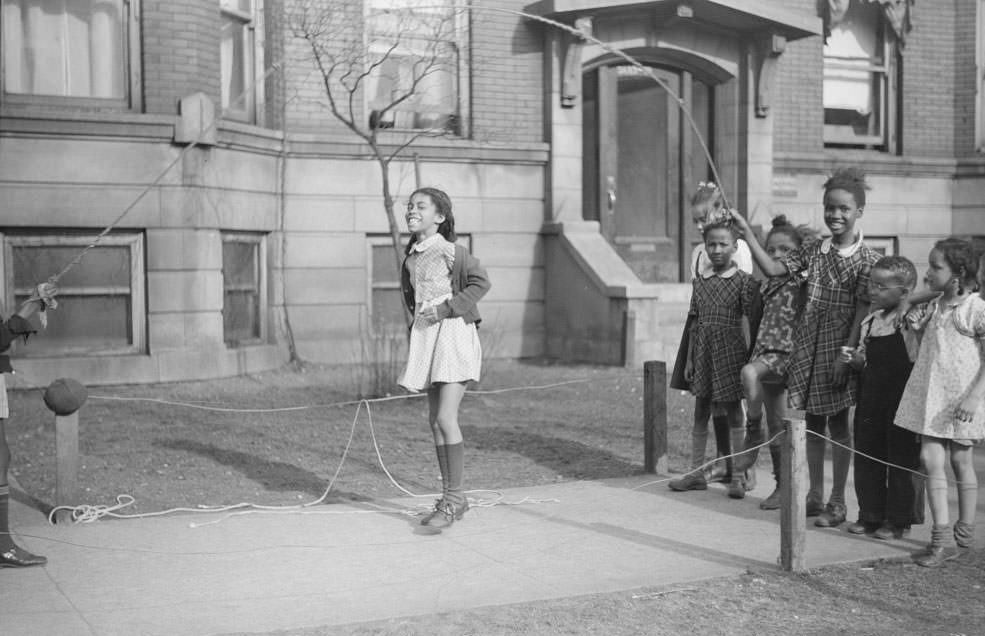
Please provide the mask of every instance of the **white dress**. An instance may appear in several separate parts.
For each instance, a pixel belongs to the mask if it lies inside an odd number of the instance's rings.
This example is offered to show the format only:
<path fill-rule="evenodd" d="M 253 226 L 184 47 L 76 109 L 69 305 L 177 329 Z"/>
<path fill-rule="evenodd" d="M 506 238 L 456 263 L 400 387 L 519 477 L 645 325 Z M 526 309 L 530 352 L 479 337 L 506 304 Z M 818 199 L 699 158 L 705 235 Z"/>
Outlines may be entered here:
<path fill-rule="evenodd" d="M 415 295 L 415 316 L 411 330 L 407 364 L 397 383 L 411 391 L 421 391 L 436 383 L 456 383 L 481 380 L 481 348 L 475 323 L 466 323 L 462 317 L 452 317 L 436 322 L 430 322 L 419 316 L 423 308 L 438 305 L 452 297 L 451 275 L 455 252 L 454 245 L 438 233 L 413 245 L 413 256 L 408 259 L 407 266 L 411 272 Z"/>
<path fill-rule="evenodd" d="M 942 306 L 936 301 L 929 304 L 925 314 L 919 318 L 915 327 L 923 330 L 918 356 L 905 388 L 895 419 L 896 425 L 917 433 L 937 438 L 960 440 L 979 440 L 985 438 L 985 408 L 980 404 L 970 422 L 957 421 L 954 411 L 970 390 L 980 367 L 985 361 L 983 349 L 985 334 L 985 301 L 975 292 L 959 302 Z"/>

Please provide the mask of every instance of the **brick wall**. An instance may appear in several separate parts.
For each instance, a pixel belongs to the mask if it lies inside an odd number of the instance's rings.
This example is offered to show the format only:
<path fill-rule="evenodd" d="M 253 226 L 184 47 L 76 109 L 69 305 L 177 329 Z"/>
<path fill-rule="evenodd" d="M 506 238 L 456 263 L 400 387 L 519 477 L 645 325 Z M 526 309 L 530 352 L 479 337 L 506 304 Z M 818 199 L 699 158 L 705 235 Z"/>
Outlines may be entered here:
<path fill-rule="evenodd" d="M 220 27 L 219 3 L 215 0 L 144 0 L 142 7 L 143 82 L 145 94 L 145 111 L 149 113 L 166 114 L 177 113 L 178 99 L 200 90 L 218 105 L 220 88 L 219 56 L 220 52 L 218 38 Z"/>
<path fill-rule="evenodd" d="M 976 101 L 977 97 L 976 48 L 974 44 L 977 36 L 977 8 L 978 0 L 956 0 L 955 4 L 953 31 L 954 35 L 953 52 L 953 68 L 956 73 L 954 91 L 955 101 L 954 122 L 954 152 L 957 157 L 975 156 L 976 147 L 975 132 Z"/>
<path fill-rule="evenodd" d="M 822 85 L 818 81 L 823 69 L 822 41 L 820 37 L 808 37 L 788 43 L 786 50 L 780 58 L 776 78 L 773 115 L 776 119 L 774 123 L 774 152 L 820 152 L 823 147 L 823 122 Z M 816 0 L 788 0 L 781 3 L 774 2 L 790 9 L 809 12 L 816 15 Z"/>

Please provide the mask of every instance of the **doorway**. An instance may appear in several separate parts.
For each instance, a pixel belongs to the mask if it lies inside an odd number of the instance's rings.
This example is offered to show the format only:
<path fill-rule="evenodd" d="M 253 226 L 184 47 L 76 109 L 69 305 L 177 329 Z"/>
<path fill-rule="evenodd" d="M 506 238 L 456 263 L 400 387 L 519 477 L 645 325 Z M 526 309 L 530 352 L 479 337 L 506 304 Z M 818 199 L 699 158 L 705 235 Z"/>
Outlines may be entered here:
<path fill-rule="evenodd" d="M 583 211 L 586 219 L 599 221 L 603 235 L 643 282 L 682 282 L 690 279 L 688 260 L 692 247 L 700 240 L 689 216 L 689 198 L 698 181 L 709 180 L 710 167 L 692 128 L 674 97 L 641 69 L 627 64 L 611 64 L 586 71 L 583 80 Z M 710 85 L 681 70 L 650 66 L 651 70 L 687 105 L 701 136 L 710 146 L 714 92 Z"/>

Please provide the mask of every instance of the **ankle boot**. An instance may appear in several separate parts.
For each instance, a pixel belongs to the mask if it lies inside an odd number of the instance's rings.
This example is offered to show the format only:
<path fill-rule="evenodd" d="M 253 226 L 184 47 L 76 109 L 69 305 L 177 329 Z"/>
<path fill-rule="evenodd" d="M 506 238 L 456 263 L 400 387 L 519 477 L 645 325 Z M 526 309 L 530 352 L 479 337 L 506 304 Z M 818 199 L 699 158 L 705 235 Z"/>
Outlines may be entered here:
<path fill-rule="evenodd" d="M 945 545 L 950 529 L 950 525 L 934 525 L 932 529 L 931 542 L 924 552 L 917 554 L 914 558 L 915 563 L 923 567 L 939 567 L 946 561 L 954 558 L 955 554 L 953 550 L 948 549 Z"/>

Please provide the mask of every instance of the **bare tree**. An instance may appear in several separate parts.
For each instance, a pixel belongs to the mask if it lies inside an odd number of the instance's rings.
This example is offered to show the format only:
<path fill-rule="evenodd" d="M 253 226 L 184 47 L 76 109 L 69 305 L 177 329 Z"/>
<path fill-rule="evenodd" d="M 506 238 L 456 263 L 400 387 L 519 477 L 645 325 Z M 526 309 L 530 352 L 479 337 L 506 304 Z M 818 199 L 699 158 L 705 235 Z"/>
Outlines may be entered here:
<path fill-rule="evenodd" d="M 389 169 L 395 159 L 408 157 L 410 147 L 421 138 L 460 134 L 459 97 L 459 73 L 462 51 L 459 45 L 467 28 L 466 14 L 450 0 L 301 0 L 289 18 L 292 36 L 305 42 L 312 64 L 321 78 L 329 111 L 340 122 L 365 142 L 380 169 L 383 206 L 386 214 L 398 273 L 402 262 L 402 250 Z"/>

